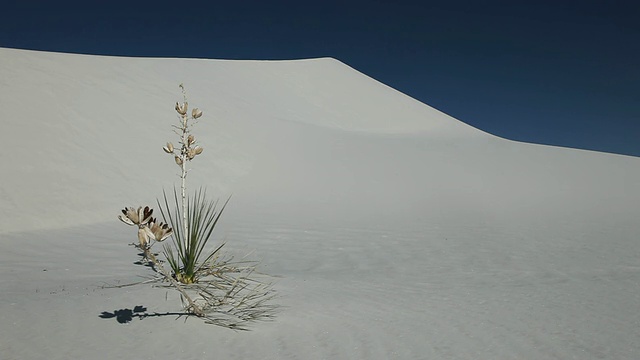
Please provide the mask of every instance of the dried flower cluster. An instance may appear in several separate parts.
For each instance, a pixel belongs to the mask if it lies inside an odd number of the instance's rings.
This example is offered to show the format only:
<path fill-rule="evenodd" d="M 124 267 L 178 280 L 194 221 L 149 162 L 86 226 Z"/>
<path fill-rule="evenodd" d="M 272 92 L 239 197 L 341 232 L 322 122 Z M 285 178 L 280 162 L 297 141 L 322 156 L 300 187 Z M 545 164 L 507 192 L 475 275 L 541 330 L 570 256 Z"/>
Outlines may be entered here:
<path fill-rule="evenodd" d="M 203 112 L 195 107 L 191 112 L 191 117 L 188 116 L 188 105 L 186 93 L 184 86 L 180 84 L 183 95 L 183 103 L 176 102 L 175 109 L 179 117 L 179 124 L 173 127 L 177 129 L 176 133 L 180 138 L 180 149 L 176 149 L 170 141 L 162 149 L 167 153 L 173 155 L 175 162 L 181 169 L 180 177 L 181 181 L 182 217 L 182 224 L 180 227 L 184 234 L 188 234 L 187 207 L 187 200 L 186 179 L 188 171 L 186 165 L 187 162 L 192 160 L 203 152 L 203 148 L 197 145 L 195 138 L 190 132 L 190 128 L 194 125 L 196 120 L 202 116 Z"/>
<path fill-rule="evenodd" d="M 143 207 L 138 207 L 138 209 L 131 207 L 126 207 L 122 210 L 122 214 L 117 217 L 126 224 L 133 226 L 138 226 L 138 238 L 141 249 L 145 249 L 149 247 L 150 240 L 154 240 L 160 242 L 164 240 L 173 234 L 173 229 L 168 226 L 170 225 L 158 222 L 152 216 L 153 210 L 147 206 Z"/>
<path fill-rule="evenodd" d="M 186 101 L 182 103 L 176 102 L 175 109 L 178 113 L 180 117 L 180 126 L 175 126 L 180 130 L 179 134 L 181 138 L 180 144 L 181 146 L 179 150 L 174 148 L 174 145 L 169 141 L 163 149 L 166 153 L 174 155 L 174 158 L 177 165 L 184 167 L 185 163 L 192 160 L 203 152 L 203 148 L 195 144 L 195 137 L 189 133 L 191 124 L 190 125 L 189 120 L 195 121 L 202 116 L 203 112 L 197 108 L 194 108 L 191 113 L 191 118 L 188 117 L 188 103 Z"/>

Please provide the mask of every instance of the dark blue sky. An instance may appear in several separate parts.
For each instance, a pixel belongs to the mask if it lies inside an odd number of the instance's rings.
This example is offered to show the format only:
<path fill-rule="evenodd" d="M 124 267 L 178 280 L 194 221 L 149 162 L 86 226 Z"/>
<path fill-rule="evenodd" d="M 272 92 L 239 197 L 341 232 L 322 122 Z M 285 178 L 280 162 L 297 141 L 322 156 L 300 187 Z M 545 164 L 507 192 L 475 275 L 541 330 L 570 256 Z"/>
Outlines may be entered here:
<path fill-rule="evenodd" d="M 331 56 L 366 74 L 473 126 L 496 135 L 516 140 L 640 156 L 640 1 L 620 1 L 428 1 L 254 1 L 122 2 L 118 0 L 79 3 L 25 0 L 4 4 L 0 16 L 0 46 L 4 47 L 105 55 L 242 59 L 287 59 Z"/>

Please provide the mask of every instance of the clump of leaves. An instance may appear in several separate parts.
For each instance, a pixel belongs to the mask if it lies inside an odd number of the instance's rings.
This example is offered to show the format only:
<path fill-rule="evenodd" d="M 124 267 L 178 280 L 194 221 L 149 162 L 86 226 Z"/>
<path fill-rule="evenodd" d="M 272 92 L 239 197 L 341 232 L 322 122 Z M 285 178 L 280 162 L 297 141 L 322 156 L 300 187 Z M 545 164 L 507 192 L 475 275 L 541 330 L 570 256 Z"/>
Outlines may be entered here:
<path fill-rule="evenodd" d="M 206 198 L 206 192 L 202 188 L 187 200 L 187 212 L 186 216 L 187 222 L 186 233 L 180 230 L 176 230 L 173 234 L 173 246 L 164 245 L 164 252 L 177 280 L 186 284 L 198 283 L 200 277 L 204 274 L 203 269 L 214 260 L 224 243 L 206 254 L 205 248 L 230 198 L 218 209 L 218 201 L 211 201 Z M 175 229 L 180 229 L 179 222 L 182 217 L 181 210 L 176 190 L 174 192 L 174 197 L 173 211 L 165 192 L 164 196 L 164 204 L 158 203 L 163 216 Z"/>

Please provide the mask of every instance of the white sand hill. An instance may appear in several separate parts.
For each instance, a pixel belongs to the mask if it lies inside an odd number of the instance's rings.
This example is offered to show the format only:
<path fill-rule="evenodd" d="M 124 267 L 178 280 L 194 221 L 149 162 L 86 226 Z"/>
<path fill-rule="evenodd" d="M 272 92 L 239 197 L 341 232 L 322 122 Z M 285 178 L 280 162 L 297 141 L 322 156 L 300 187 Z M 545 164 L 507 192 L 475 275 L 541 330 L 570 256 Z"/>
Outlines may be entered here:
<path fill-rule="evenodd" d="M 0 49 L 0 170 L 0 359 L 103 359 L 108 358 L 179 359 L 638 359 L 640 350 L 640 158 L 520 143 L 486 134 L 398 92 L 333 59 L 282 61 L 238 61 L 105 57 Z M 194 132 L 205 152 L 193 161 L 189 181 L 192 190 L 204 185 L 212 197 L 233 197 L 216 235 L 229 253 L 242 254 L 255 250 L 263 271 L 277 276 L 280 311 L 275 321 L 253 323 L 251 332 L 236 332 L 197 320 L 166 316 L 135 319 L 125 325 L 98 315 L 142 305 L 150 312 L 179 312 L 178 293 L 142 286 L 120 289 L 100 289 L 101 284 L 134 282 L 148 270 L 132 264 L 139 258 L 129 245 L 136 235 L 115 218 L 123 206 L 152 204 L 179 181 L 173 159 L 160 150 L 166 141 L 173 141 L 174 103 L 182 98 L 177 84 L 185 83 L 190 104 L 205 111 Z"/>

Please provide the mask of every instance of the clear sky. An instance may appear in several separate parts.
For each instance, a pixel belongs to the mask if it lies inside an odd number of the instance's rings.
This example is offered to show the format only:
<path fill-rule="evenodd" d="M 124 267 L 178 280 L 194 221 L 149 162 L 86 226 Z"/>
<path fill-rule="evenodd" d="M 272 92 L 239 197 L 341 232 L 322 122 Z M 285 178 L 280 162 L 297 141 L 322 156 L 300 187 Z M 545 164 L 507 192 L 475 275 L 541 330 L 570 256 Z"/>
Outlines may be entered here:
<path fill-rule="evenodd" d="M 318 57 L 333 57 L 390 86 L 473 126 L 496 135 L 516 140 L 640 156 L 640 0 L 528 1 L 347 1 L 232 1 L 94 1 L 77 2 L 23 0 L 3 4 L 0 16 L 0 47 L 106 55 L 235 59 L 288 59 Z"/>

